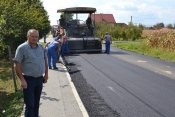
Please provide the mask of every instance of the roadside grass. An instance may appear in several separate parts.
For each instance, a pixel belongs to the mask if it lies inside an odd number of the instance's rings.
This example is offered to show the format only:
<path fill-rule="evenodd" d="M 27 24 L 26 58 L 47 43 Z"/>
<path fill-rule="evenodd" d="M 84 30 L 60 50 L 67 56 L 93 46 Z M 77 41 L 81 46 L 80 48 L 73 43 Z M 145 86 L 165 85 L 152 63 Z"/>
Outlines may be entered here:
<path fill-rule="evenodd" d="M 46 38 L 48 38 L 50 34 L 50 33 L 51 32 L 47 33 Z"/>
<path fill-rule="evenodd" d="M 42 42 L 38 42 L 43 46 L 43 48 L 46 43 Z"/>
<path fill-rule="evenodd" d="M 0 117 L 21 117 L 21 115 L 23 108 L 24 103 L 23 101 L 23 97 L 22 90 L 20 84 L 20 82 L 17 76 L 15 76 L 17 85 L 17 92 L 15 92 L 14 83 L 12 75 L 12 72 L 10 60 L 1 59 L 4 57 L 0 55 Z M 40 42 L 44 47 L 45 43 L 44 42 Z M 46 36 L 47 37 L 49 36 L 49 32 Z"/>
<path fill-rule="evenodd" d="M 122 42 L 122 41 L 115 42 L 111 45 L 125 50 L 127 50 L 135 52 L 146 55 L 158 58 L 169 61 L 175 62 L 175 52 L 167 51 L 169 50 L 164 50 L 160 48 L 151 48 L 148 46 L 147 39 L 144 39 L 142 40 L 137 41 L 133 42 L 135 41 L 131 41 L 125 42 L 127 41 Z"/>
<path fill-rule="evenodd" d="M 17 89 L 18 89 L 16 93 L 14 87 L 14 82 L 13 80 L 11 66 L 10 61 L 4 60 L 5 59 L 0 59 L 0 117 L 20 117 L 23 107 L 23 102 L 22 91 L 20 85 L 19 79 L 16 76 Z"/>

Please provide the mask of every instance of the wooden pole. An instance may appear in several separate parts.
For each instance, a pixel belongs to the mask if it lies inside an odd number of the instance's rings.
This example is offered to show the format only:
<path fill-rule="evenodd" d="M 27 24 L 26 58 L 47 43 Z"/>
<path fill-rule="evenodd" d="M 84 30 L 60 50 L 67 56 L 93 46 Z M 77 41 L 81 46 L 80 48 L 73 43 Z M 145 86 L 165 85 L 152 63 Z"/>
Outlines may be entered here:
<path fill-rule="evenodd" d="M 10 46 L 8 46 L 9 56 L 11 64 L 12 71 L 12 75 L 14 83 L 15 92 L 17 92 L 17 88 L 15 76 L 13 64 L 12 59 L 11 53 L 11 49 Z"/>

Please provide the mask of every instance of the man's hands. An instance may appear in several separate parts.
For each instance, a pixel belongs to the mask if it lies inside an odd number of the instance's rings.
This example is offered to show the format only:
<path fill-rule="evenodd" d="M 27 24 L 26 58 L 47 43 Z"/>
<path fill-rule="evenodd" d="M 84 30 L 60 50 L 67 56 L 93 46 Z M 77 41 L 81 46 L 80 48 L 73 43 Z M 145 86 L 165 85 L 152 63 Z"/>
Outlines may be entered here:
<path fill-rule="evenodd" d="M 20 78 L 21 80 L 21 87 L 25 89 L 27 88 L 27 83 L 25 79 L 24 78 Z"/>
<path fill-rule="evenodd" d="M 25 89 L 27 88 L 27 83 L 22 74 L 21 66 L 19 62 L 15 61 L 14 62 L 14 67 L 17 74 L 20 79 L 21 83 L 21 87 Z"/>
<path fill-rule="evenodd" d="M 44 74 L 44 78 L 43 81 L 44 79 L 43 83 L 47 83 L 48 77 L 47 73 L 45 76 Z"/>
<path fill-rule="evenodd" d="M 50 43 L 51 42 L 47 42 L 44 47 L 45 50 L 46 48 Z"/>

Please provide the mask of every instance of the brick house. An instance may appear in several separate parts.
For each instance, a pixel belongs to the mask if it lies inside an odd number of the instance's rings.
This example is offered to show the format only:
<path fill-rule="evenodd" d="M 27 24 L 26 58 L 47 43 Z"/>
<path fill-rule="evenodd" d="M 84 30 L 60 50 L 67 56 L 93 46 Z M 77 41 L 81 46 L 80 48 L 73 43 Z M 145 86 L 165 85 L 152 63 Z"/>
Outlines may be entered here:
<path fill-rule="evenodd" d="M 105 14 L 99 13 L 101 14 L 91 14 L 91 18 L 93 22 L 95 17 L 95 21 L 98 22 L 106 22 L 112 25 L 114 25 L 116 22 L 113 16 L 113 14 Z M 95 15 L 95 16 L 94 17 L 94 15 Z"/>
<path fill-rule="evenodd" d="M 91 18 L 93 22 L 94 21 L 94 17 L 96 22 L 106 22 L 112 25 L 112 26 L 117 25 L 122 26 L 120 27 L 125 26 L 128 24 L 122 23 L 116 23 L 115 19 L 113 15 L 114 14 L 104 14 L 100 13 L 100 14 L 91 14 Z M 95 17 L 93 16 L 95 15 Z"/>

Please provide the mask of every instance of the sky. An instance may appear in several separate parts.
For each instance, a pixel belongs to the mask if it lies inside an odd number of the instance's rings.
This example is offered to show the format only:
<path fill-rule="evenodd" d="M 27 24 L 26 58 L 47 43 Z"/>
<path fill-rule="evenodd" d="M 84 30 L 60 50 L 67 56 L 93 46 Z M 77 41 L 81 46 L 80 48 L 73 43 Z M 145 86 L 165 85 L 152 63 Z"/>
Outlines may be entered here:
<path fill-rule="evenodd" d="M 165 26 L 171 23 L 174 27 L 175 21 L 175 0 L 41 0 L 45 9 L 48 13 L 50 22 L 51 22 L 51 25 L 56 25 L 60 17 L 60 13 L 56 13 L 58 9 L 63 9 L 71 7 L 95 7 L 97 11 L 96 14 L 101 14 L 99 13 L 108 14 L 113 14 L 113 15 L 115 19 L 116 23 L 124 23 L 128 24 L 131 20 L 131 15 L 132 17 L 132 22 L 136 25 L 142 24 L 146 26 L 152 26 L 158 23 L 162 23 L 163 22 Z M 81 19 L 84 19 L 84 16 L 80 16 L 77 18 Z"/>

